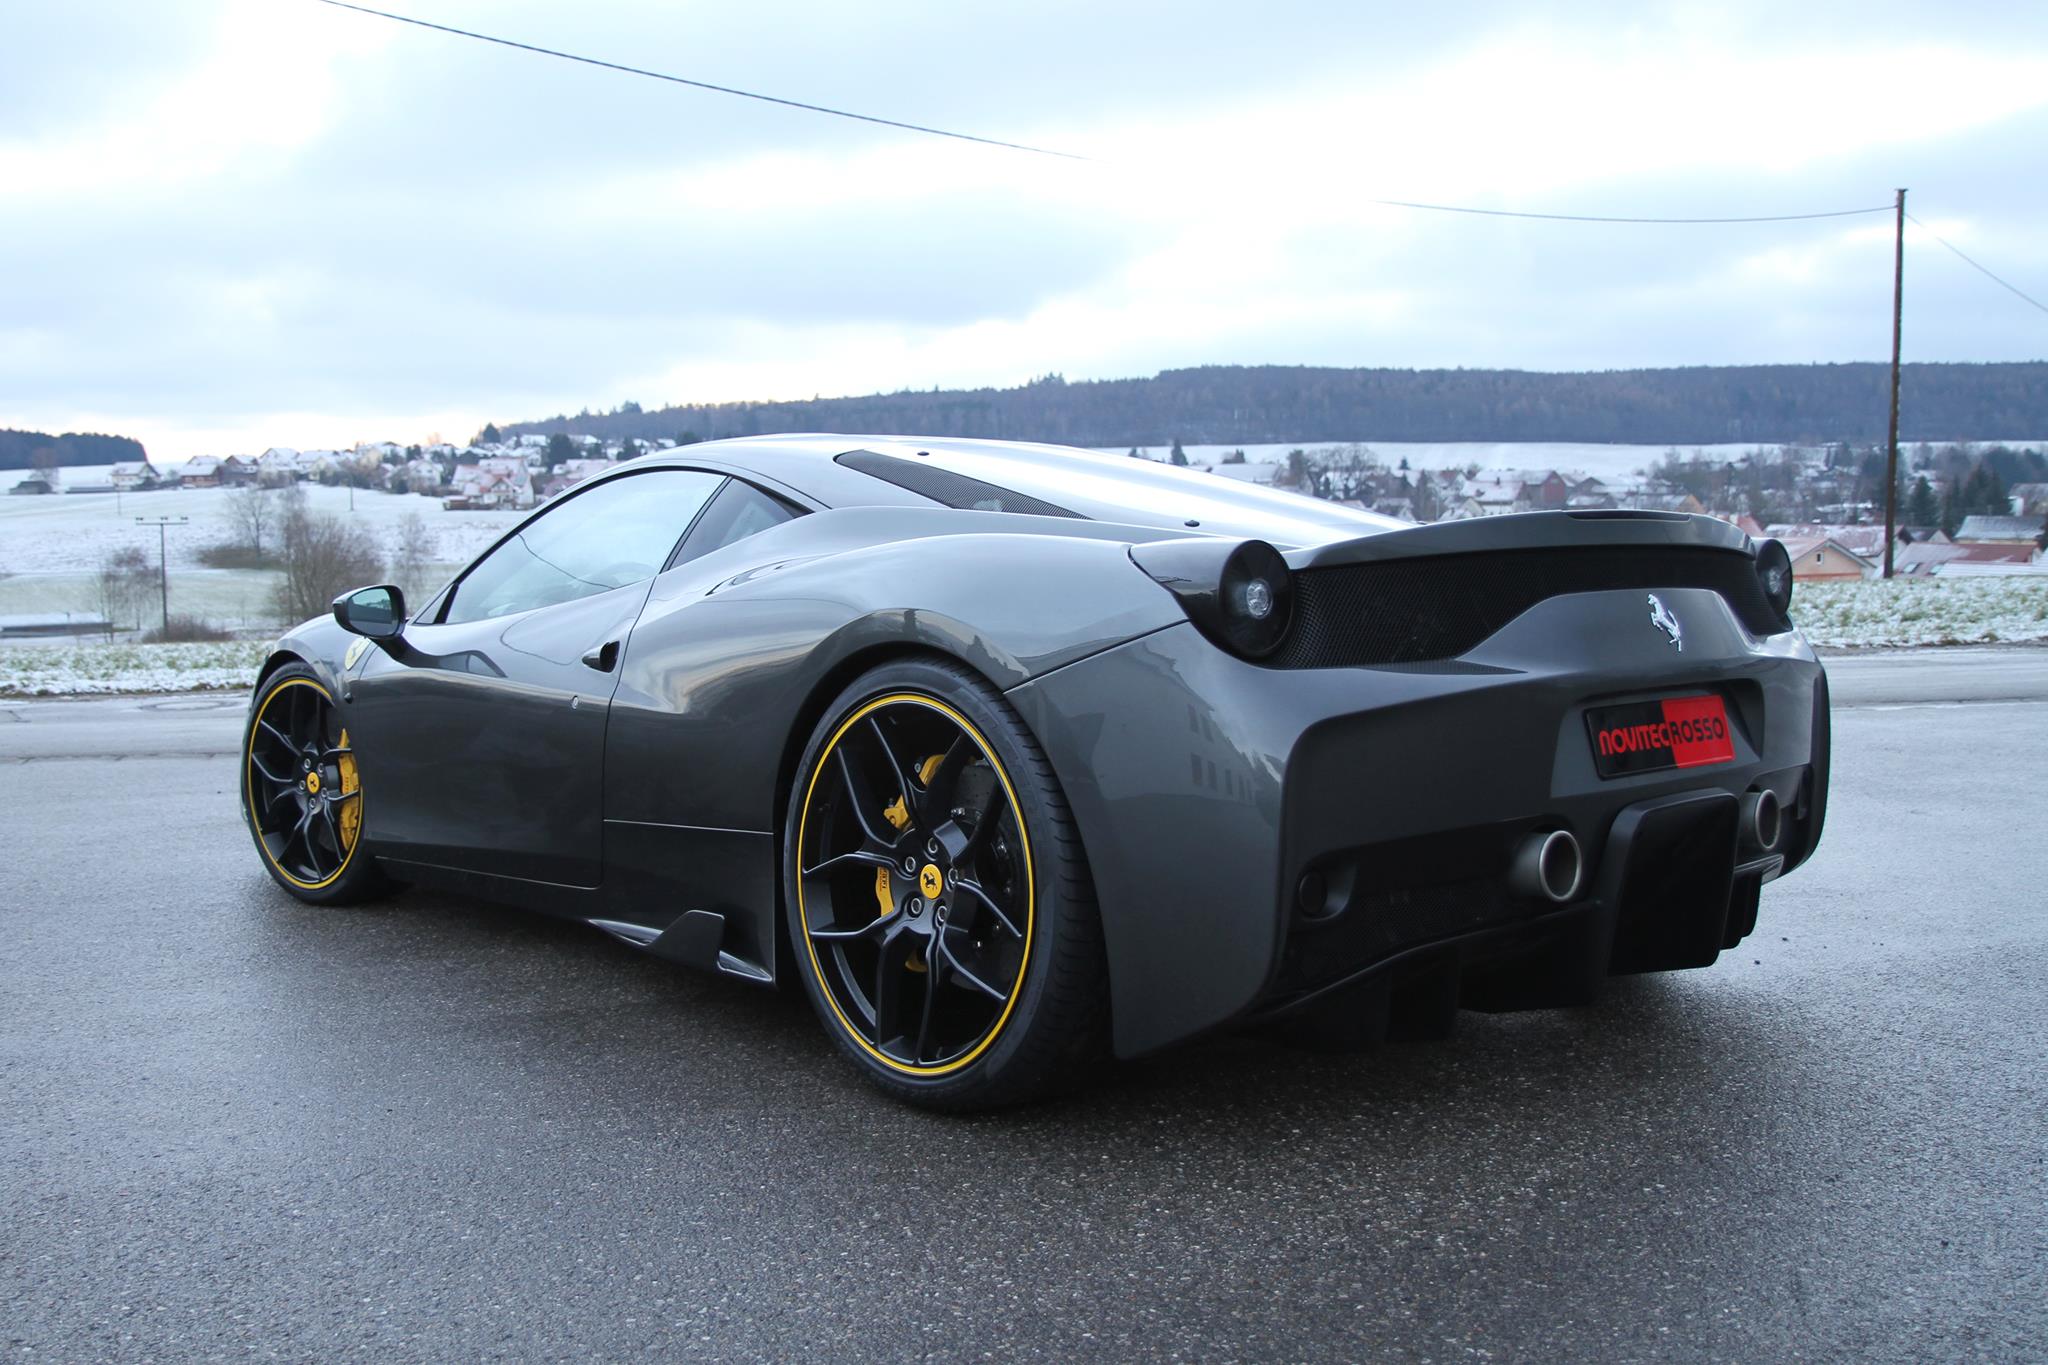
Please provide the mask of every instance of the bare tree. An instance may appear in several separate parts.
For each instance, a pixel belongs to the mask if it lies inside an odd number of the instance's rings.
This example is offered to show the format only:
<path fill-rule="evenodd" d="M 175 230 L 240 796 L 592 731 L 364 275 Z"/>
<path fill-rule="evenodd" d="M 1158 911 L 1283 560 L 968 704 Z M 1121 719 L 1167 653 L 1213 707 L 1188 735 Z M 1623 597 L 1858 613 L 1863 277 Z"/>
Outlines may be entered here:
<path fill-rule="evenodd" d="M 89 588 L 93 607 L 106 620 L 109 637 L 118 629 L 127 628 L 139 623 L 140 614 L 149 596 L 154 576 L 144 552 L 139 547 L 129 546 L 104 555 Z"/>
<path fill-rule="evenodd" d="M 419 512 L 408 512 L 399 522 L 395 531 L 390 566 L 392 577 L 411 603 L 421 602 L 429 585 L 428 579 L 436 550 L 435 538 L 424 517 Z"/>
<path fill-rule="evenodd" d="M 60 478 L 60 454 L 54 446 L 45 445 L 38 448 L 30 455 L 34 472 L 45 479 L 52 492 L 57 491 Z"/>
<path fill-rule="evenodd" d="M 377 582 L 383 569 L 375 541 L 366 528 L 326 513 L 308 512 L 302 492 L 296 499 L 288 498 L 280 524 L 283 575 L 274 601 L 281 618 L 292 623 L 326 613 L 336 595 L 353 588 Z"/>
<path fill-rule="evenodd" d="M 264 554 L 266 539 L 272 539 L 279 519 L 277 496 L 273 491 L 258 484 L 249 484 L 228 497 L 228 516 L 235 544 L 259 558 Z"/>

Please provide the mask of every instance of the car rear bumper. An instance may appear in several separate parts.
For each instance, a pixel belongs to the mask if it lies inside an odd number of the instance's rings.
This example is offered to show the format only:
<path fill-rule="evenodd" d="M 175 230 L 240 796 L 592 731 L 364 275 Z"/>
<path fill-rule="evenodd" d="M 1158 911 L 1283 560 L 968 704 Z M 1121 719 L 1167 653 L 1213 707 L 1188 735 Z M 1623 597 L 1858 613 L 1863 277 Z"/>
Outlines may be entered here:
<path fill-rule="evenodd" d="M 1703 965 L 1753 927 L 1759 888 L 1807 858 L 1819 836 L 1827 790 L 1827 692 L 1822 668 L 1797 633 L 1752 637 L 1716 592 L 1678 588 L 1658 594 L 1685 623 L 1682 652 L 1651 624 L 1640 591 L 1587 592 L 1543 600 L 1459 659 L 1423 664 L 1283 670 L 1243 662 L 1179 624 L 1033 680 L 1009 694 L 1044 745 L 1077 816 L 1095 876 L 1111 973 L 1116 1052 L 1135 1056 L 1232 1023 L 1302 1010 L 1353 985 L 1428 959 L 1440 975 L 1447 960 L 1468 1005 L 1512 1007 L 1582 998 L 1607 972 Z M 1736 755 L 1715 766 L 1601 778 L 1595 770 L 1587 709 L 1701 691 L 1723 698 Z M 1583 887 L 1564 904 L 1513 890 L 1508 867 L 1526 839 L 1557 829 L 1572 834 L 1584 859 Z M 1782 803 L 1785 830 L 1770 851 L 1742 838 L 1739 801 L 1766 788 Z"/>

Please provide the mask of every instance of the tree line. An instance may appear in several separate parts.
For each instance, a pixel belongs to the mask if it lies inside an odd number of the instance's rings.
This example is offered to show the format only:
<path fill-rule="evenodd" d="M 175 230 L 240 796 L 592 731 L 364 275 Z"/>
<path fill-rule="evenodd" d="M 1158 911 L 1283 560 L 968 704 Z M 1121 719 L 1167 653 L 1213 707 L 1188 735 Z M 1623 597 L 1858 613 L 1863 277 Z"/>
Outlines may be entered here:
<path fill-rule="evenodd" d="M 1790 444 L 1882 440 L 1886 433 L 1889 369 L 1881 363 L 1652 369 L 1571 373 L 1500 370 L 1423 370 L 1265 366 L 1212 366 L 1166 371 L 1150 378 L 1070 382 L 1053 373 L 1012 388 L 925 390 L 784 402 L 683 403 L 651 410 L 629 402 L 612 411 L 506 424 L 504 433 L 575 433 L 611 439 L 698 439 L 810 430 L 1033 440 L 1097 447 L 1356 441 L 1556 441 L 1695 445 L 1729 443 Z M 1902 441 L 2048 436 L 2048 361 L 1992 364 L 1909 363 L 1902 371 Z"/>
<path fill-rule="evenodd" d="M 41 469 L 75 465 L 106 465 L 144 460 L 145 452 L 142 443 L 130 437 L 92 433 L 65 433 L 60 435 L 16 429 L 0 429 L 0 469 Z"/>

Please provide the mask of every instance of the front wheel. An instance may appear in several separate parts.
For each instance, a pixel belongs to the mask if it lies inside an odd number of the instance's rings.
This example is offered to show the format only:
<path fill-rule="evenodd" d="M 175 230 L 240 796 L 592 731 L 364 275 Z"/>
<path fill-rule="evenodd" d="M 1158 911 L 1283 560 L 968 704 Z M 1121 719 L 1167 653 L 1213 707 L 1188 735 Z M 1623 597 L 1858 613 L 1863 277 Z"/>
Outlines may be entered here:
<path fill-rule="evenodd" d="M 267 871 L 287 892 L 308 903 L 329 904 L 359 901 L 384 888 L 373 861 L 360 848 L 365 796 L 347 730 L 340 725 L 332 692 L 312 669 L 293 663 L 266 677 L 252 704 L 243 747 L 241 789 L 244 814 Z"/>
<path fill-rule="evenodd" d="M 845 1053 L 885 1090 L 915 1103 L 949 1109 L 989 1107 L 1033 1098 L 1074 1073 L 1074 1061 L 1098 1049 L 1106 1021 L 1106 976 L 1091 880 L 1073 819 L 1042 750 L 999 693 L 964 667 L 919 659 L 884 665 L 859 678 L 827 711 L 799 764 L 784 833 L 784 897 L 798 970 L 818 1015 Z"/>

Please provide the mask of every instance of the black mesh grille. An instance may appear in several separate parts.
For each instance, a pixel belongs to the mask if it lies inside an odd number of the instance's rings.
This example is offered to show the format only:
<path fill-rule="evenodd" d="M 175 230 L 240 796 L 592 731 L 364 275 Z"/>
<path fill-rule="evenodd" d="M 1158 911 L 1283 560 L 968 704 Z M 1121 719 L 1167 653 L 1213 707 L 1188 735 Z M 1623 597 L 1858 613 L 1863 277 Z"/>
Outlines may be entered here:
<path fill-rule="evenodd" d="M 857 450 L 839 454 L 835 462 L 929 498 L 949 508 L 1076 518 L 1079 514 L 1045 501 L 939 467 L 924 460 L 898 458 L 874 452 Z"/>
<path fill-rule="evenodd" d="M 1332 667 L 1441 660 L 1464 654 L 1538 602 L 1564 594 L 1621 589 L 1701 588 L 1719 592 L 1750 632 L 1761 636 L 1788 628 L 1765 599 L 1749 554 L 1692 547 L 1609 546 L 1498 552 L 1375 562 L 1303 571 L 1295 575 L 1296 618 L 1287 640 L 1268 664 L 1285 668 Z"/>

